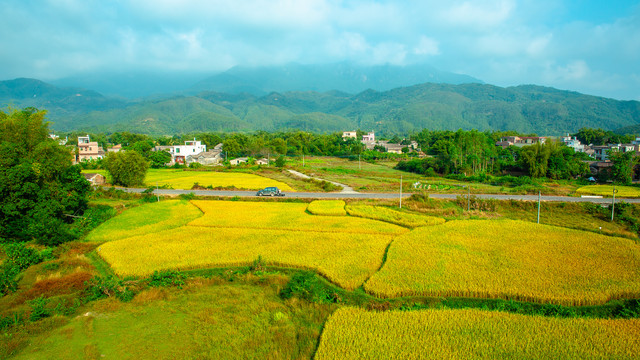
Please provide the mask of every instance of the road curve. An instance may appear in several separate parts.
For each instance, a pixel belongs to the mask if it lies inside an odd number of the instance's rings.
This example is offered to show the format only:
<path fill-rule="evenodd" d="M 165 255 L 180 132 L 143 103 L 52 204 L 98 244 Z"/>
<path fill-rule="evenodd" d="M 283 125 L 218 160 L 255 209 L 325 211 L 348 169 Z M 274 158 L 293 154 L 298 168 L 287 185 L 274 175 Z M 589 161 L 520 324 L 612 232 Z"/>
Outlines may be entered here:
<path fill-rule="evenodd" d="M 388 199 L 399 198 L 399 193 L 346 193 L 298 192 L 287 192 L 285 197 L 289 198 L 334 199 Z M 176 195 L 193 193 L 194 195 L 201 196 L 238 197 L 256 197 L 256 191 L 214 190 L 190 190 L 168 189 L 154 189 L 153 194 L 164 195 Z M 612 198 L 577 197 L 544 195 L 540 197 L 542 201 L 561 202 L 587 202 L 603 204 L 611 204 Z M 473 194 L 471 195 L 481 199 L 509 200 L 528 201 L 538 201 L 538 195 L 515 195 L 493 194 Z M 430 198 L 439 199 L 454 199 L 459 196 L 466 197 L 466 194 L 428 194 Z M 640 199 L 634 198 L 616 198 L 616 202 L 640 203 Z M 143 188 L 118 188 L 125 191 L 135 193 L 141 193 L 147 189 Z M 403 198 L 411 197 L 411 193 L 402 193 Z"/>

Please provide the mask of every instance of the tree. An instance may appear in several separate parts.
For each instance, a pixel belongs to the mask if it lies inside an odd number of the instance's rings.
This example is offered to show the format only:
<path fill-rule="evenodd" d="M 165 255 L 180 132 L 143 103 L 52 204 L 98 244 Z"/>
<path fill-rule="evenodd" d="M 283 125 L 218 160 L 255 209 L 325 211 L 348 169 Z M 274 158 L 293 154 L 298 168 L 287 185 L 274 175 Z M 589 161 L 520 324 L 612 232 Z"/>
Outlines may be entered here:
<path fill-rule="evenodd" d="M 20 110 L 13 110 L 8 113 L 0 111 L 0 174 L 0 237 L 9 242 L 20 242 L 34 240 L 43 245 L 56 245 L 74 238 L 69 225 L 76 216 L 82 215 L 87 206 L 87 195 L 91 188 L 89 182 L 80 174 L 80 167 L 71 165 L 72 152 L 48 137 L 48 124 L 44 120 L 46 112 L 31 108 Z"/>
<path fill-rule="evenodd" d="M 151 164 L 150 164 L 152 168 L 161 168 L 165 166 L 165 164 L 170 163 L 171 161 L 171 155 L 169 152 L 165 151 L 153 151 L 149 153 L 148 158 L 151 162 Z"/>
<path fill-rule="evenodd" d="M 631 184 L 632 180 L 633 166 L 633 152 L 609 151 L 609 158 L 612 164 L 611 169 L 611 178 L 614 183 L 621 184 Z"/>
<path fill-rule="evenodd" d="M 127 187 L 140 186 L 144 184 L 144 181 L 149 165 L 142 155 L 133 150 L 126 150 L 128 151 L 114 152 L 110 152 L 104 160 L 104 165 L 111 177 L 112 183 L 115 185 L 121 185 Z"/>
<path fill-rule="evenodd" d="M 279 168 L 283 168 L 285 166 L 286 162 L 286 158 L 282 155 L 281 155 L 276 159 L 275 166 Z"/>

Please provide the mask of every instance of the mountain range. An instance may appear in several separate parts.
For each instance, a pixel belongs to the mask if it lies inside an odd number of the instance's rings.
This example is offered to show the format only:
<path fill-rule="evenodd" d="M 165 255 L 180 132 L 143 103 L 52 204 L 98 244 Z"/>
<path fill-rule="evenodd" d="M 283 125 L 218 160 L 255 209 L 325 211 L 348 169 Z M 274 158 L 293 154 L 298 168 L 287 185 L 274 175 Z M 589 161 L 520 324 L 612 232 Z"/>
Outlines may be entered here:
<path fill-rule="evenodd" d="M 167 135 L 206 131 L 280 131 L 294 129 L 317 132 L 330 132 L 360 129 L 385 135 L 410 133 L 424 128 L 438 130 L 474 129 L 483 130 L 507 130 L 544 135 L 558 135 L 588 127 L 612 130 L 640 125 L 640 101 L 621 101 L 539 86 L 527 85 L 506 88 L 485 84 L 471 77 L 447 73 L 424 67 L 400 67 L 356 68 L 341 64 L 331 67 L 294 65 L 280 68 L 248 69 L 236 68 L 196 82 L 184 89 L 170 94 L 141 97 L 134 100 L 119 96 L 105 96 L 98 92 L 77 87 L 60 87 L 37 80 L 24 78 L 0 82 L 0 105 L 18 107 L 31 106 L 48 110 L 52 129 L 63 132 L 75 130 L 103 132 L 126 131 L 158 135 Z M 412 79 L 420 79 L 421 83 L 411 85 Z M 433 82 L 425 82 L 421 76 L 431 78 Z"/>

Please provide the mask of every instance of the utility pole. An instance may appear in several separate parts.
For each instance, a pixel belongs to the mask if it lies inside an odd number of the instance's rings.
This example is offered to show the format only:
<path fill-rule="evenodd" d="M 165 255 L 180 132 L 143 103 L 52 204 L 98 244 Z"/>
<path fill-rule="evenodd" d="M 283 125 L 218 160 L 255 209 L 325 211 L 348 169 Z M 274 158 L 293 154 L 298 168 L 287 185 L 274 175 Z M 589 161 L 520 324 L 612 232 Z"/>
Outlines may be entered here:
<path fill-rule="evenodd" d="M 156 188 L 157 202 L 159 202 L 158 186 L 158 182 L 156 182 Z"/>
<path fill-rule="evenodd" d="M 541 198 L 541 192 L 539 191 L 538 201 L 537 218 L 537 222 L 539 225 L 540 221 L 540 214 Z"/>
<path fill-rule="evenodd" d="M 304 152 L 302 156 L 303 162 L 303 167 L 305 167 L 305 161 Z"/>
<path fill-rule="evenodd" d="M 362 155 L 358 154 L 358 160 L 359 170 L 361 170 L 361 166 L 360 159 L 361 161 L 361 156 Z"/>
<path fill-rule="evenodd" d="M 399 208 L 402 208 L 402 176 L 401 174 L 400 185 L 400 197 Z"/>
<path fill-rule="evenodd" d="M 470 185 L 467 185 L 468 190 L 467 203 L 467 211 L 470 211 Z"/>
<path fill-rule="evenodd" d="M 612 223 L 614 220 L 615 202 L 615 195 L 617 191 L 615 188 L 615 184 L 614 183 L 613 191 L 612 208 L 611 219 Z"/>

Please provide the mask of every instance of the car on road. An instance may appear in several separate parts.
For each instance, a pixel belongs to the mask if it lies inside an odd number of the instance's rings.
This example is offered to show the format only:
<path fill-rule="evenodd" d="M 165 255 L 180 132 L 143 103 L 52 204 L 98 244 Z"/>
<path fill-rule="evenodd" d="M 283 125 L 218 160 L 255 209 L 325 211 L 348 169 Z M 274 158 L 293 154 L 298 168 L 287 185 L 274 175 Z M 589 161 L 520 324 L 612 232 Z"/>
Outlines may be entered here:
<path fill-rule="evenodd" d="M 281 190 L 276 187 L 267 187 L 257 192 L 256 196 L 284 196 L 285 194 L 280 191 Z"/>

